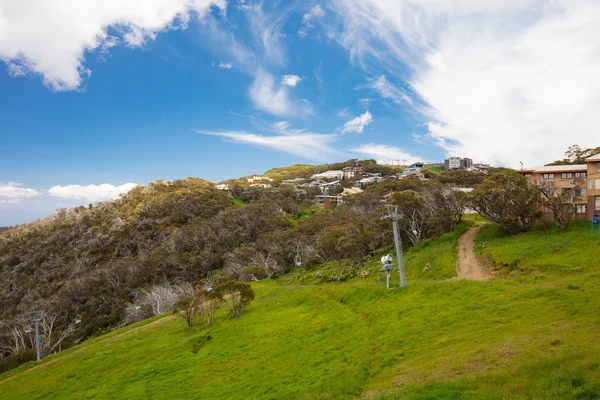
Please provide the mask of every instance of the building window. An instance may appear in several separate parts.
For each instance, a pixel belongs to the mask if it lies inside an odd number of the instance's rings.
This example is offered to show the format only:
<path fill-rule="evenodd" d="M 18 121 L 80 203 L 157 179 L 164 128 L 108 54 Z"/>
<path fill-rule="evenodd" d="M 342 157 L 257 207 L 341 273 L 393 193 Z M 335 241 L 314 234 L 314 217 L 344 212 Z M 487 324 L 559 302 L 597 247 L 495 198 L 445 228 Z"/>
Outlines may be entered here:
<path fill-rule="evenodd" d="M 600 172 L 600 163 L 597 163 L 597 172 Z"/>
<path fill-rule="evenodd" d="M 595 186 L 596 190 L 600 189 L 600 178 L 596 178 L 595 181 Z"/>
<path fill-rule="evenodd" d="M 586 179 L 586 172 L 576 172 L 575 175 L 575 179 Z"/>
<path fill-rule="evenodd" d="M 595 196 L 595 209 L 596 211 L 600 211 L 600 196 Z"/>
<path fill-rule="evenodd" d="M 571 173 L 562 173 L 561 175 L 561 179 L 563 180 L 567 180 L 567 179 L 571 180 L 573 178 L 573 174 Z"/>
<path fill-rule="evenodd" d="M 550 174 L 546 173 L 544 174 L 543 175 L 543 179 L 546 180 L 554 180 L 554 174 Z"/>
<path fill-rule="evenodd" d="M 586 214 L 587 212 L 587 205 L 585 204 L 576 204 L 576 213 L 579 214 Z"/>

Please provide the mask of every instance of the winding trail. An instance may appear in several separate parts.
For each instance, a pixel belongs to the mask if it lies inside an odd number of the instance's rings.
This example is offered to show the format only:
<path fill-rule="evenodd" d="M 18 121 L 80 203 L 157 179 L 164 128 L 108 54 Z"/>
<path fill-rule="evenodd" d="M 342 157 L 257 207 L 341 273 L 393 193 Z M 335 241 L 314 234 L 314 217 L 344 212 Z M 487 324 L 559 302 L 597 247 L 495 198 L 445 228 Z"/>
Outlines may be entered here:
<path fill-rule="evenodd" d="M 480 281 L 484 281 L 489 279 L 493 276 L 479 263 L 474 251 L 474 240 L 479 230 L 484 224 L 482 223 L 478 223 L 475 227 L 471 228 L 459 238 L 458 243 L 457 275 L 455 279 L 464 279 Z"/>

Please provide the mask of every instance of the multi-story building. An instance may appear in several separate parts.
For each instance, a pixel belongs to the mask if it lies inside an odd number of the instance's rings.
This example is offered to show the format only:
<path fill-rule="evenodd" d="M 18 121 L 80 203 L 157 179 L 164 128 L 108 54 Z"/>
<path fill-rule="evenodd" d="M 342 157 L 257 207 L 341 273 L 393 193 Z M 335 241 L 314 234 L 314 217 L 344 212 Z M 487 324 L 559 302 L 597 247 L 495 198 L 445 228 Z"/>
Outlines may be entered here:
<path fill-rule="evenodd" d="M 586 159 L 587 165 L 588 166 L 587 173 L 588 184 L 587 191 L 588 199 L 587 208 L 589 209 L 588 214 L 590 217 L 594 214 L 600 214 L 600 154 L 593 156 Z"/>
<path fill-rule="evenodd" d="M 527 177 L 532 185 L 540 186 L 542 185 L 571 194 L 571 202 L 576 206 L 576 219 L 591 219 L 593 214 L 600 214 L 600 154 L 587 158 L 585 164 L 569 165 L 547 166 L 535 168 L 517 170 L 517 172 Z"/>
<path fill-rule="evenodd" d="M 460 169 L 462 164 L 461 162 L 461 158 L 459 157 L 449 157 L 445 159 L 444 164 L 444 168 L 446 171 L 456 169 Z"/>
<path fill-rule="evenodd" d="M 464 158 L 462 159 L 461 160 L 461 166 L 463 169 L 467 169 L 471 167 L 473 164 L 473 160 L 469 158 Z"/>

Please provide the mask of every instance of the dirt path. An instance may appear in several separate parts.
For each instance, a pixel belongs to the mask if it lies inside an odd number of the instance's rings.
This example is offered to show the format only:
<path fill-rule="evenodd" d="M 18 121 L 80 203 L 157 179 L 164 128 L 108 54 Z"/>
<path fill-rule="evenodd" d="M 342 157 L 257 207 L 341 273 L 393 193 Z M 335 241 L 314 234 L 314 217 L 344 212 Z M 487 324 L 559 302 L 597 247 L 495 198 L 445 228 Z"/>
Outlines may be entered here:
<path fill-rule="evenodd" d="M 481 281 L 487 280 L 491 278 L 491 274 L 487 273 L 485 269 L 478 261 L 474 251 L 474 240 L 479 230 L 483 224 L 479 222 L 475 227 L 471 228 L 459 238 L 458 245 L 457 275 L 456 279 L 465 279 Z"/>
<path fill-rule="evenodd" d="M 5 379 L 0 381 L 0 385 L 13 379 L 23 374 L 54 363 L 58 361 L 71 356 L 89 348 L 90 346 L 115 340 L 123 336 L 142 329 L 153 326 L 168 320 L 175 318 L 175 316 L 171 315 L 157 320 L 147 324 L 129 330 L 122 333 L 105 339 L 79 348 L 67 354 L 52 359 L 52 360 L 35 365 L 31 368 L 27 369 Z"/>

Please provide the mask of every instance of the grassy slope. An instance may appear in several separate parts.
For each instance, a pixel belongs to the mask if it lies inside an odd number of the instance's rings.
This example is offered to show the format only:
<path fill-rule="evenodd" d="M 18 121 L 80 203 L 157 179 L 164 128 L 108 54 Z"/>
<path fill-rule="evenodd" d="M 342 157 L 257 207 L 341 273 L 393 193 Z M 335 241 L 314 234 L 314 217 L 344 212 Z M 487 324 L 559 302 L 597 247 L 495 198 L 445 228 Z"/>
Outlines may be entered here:
<path fill-rule="evenodd" d="M 0 385 L 0 399 L 208 398 L 213 399 L 263 398 L 343 399 L 361 396 L 379 399 L 426 398 L 571 398 L 588 399 L 600 395 L 600 358 L 597 354 L 600 332 L 600 280 L 597 263 L 600 256 L 600 238 L 590 238 L 586 225 L 578 225 L 568 232 L 530 233 L 514 238 L 502 238 L 494 229 L 485 227 L 481 233 L 479 250 L 496 256 L 501 264 L 519 265 L 504 277 L 488 282 L 446 281 L 455 260 L 455 235 L 421 245 L 406 256 L 409 288 L 388 290 L 376 283 L 375 263 L 369 277 L 319 285 L 316 271 L 297 272 L 279 280 L 254 284 L 258 298 L 238 321 L 228 321 L 223 314 L 211 330 L 187 329 L 182 319 L 167 319 L 72 353 L 61 360 L 24 373 Z M 570 246 L 583 240 L 589 245 L 586 251 L 570 252 Z M 555 257 L 541 256 L 551 248 Z M 424 263 L 433 265 L 423 272 Z"/>

